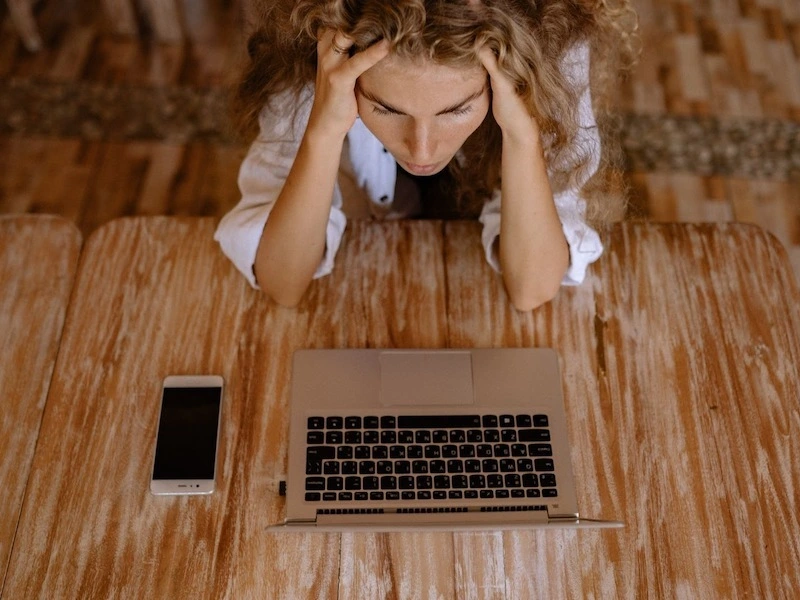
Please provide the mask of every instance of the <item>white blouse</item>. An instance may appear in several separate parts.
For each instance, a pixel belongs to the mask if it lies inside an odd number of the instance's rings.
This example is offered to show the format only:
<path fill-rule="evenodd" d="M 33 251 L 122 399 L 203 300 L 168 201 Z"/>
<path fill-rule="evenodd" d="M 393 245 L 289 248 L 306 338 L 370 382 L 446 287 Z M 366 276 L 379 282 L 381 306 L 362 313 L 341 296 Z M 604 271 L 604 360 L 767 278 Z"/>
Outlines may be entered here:
<path fill-rule="evenodd" d="M 313 88 L 309 87 L 298 102 L 294 95 L 288 94 L 277 98 L 261 112 L 259 120 L 260 130 L 240 168 L 238 183 L 243 198 L 220 222 L 214 236 L 225 253 L 253 287 L 257 287 L 253 267 L 263 229 L 292 166 L 307 124 L 313 100 Z M 589 156 L 589 163 L 567 189 L 554 193 L 554 201 L 569 248 L 570 264 L 562 283 L 566 285 L 578 285 L 584 280 L 587 267 L 602 254 L 603 248 L 598 233 L 585 223 L 585 202 L 580 196 L 580 190 L 599 167 L 600 141 L 592 107 L 589 86 L 589 47 L 582 43 L 565 54 L 562 69 L 580 92 L 579 109 L 579 128 L 574 145 Z M 390 207 L 394 199 L 397 164 L 377 139 L 358 118 L 348 133 L 343 147 L 338 179 L 334 189 L 326 234 L 326 250 L 314 278 L 330 274 L 346 225 L 346 217 L 342 205 L 353 199 L 342 194 L 363 195 L 365 201 L 380 207 Z M 500 233 L 500 190 L 496 190 L 484 204 L 479 220 L 483 224 L 482 241 L 487 261 L 498 273 L 500 268 L 494 242 Z"/>

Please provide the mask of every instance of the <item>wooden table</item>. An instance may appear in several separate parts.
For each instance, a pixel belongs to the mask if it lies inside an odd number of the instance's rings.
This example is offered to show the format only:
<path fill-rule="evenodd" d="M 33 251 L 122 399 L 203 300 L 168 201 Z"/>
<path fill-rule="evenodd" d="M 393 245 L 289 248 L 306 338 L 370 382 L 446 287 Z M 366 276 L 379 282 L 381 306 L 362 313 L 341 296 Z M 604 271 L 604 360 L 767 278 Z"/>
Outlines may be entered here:
<path fill-rule="evenodd" d="M 0 216 L 0 491 L 0 589 L 10 556 L 52 373 L 54 366 L 81 245 L 81 235 L 75 226 L 60 218 L 28 215 Z"/>
<path fill-rule="evenodd" d="M 2 598 L 547 598 L 800 597 L 800 526 L 797 505 L 800 482 L 800 324 L 799 295 L 784 252 L 773 238 L 753 226 L 627 224 L 614 230 L 607 253 L 583 286 L 563 290 L 554 302 L 529 315 L 509 307 L 498 278 L 484 263 L 476 223 L 351 223 L 333 274 L 315 283 L 297 310 L 276 307 L 246 285 L 212 242 L 213 220 L 146 218 L 116 221 L 96 231 L 85 246 Z M 291 352 L 304 347 L 441 347 L 552 346 L 560 353 L 579 505 L 586 516 L 625 520 L 625 529 L 477 533 L 331 534 L 267 533 L 265 527 L 281 520 L 284 503 L 277 490 L 286 468 L 287 404 Z M 153 497 L 148 490 L 161 381 L 167 374 L 220 373 L 227 380 L 218 490 L 210 497 Z"/>

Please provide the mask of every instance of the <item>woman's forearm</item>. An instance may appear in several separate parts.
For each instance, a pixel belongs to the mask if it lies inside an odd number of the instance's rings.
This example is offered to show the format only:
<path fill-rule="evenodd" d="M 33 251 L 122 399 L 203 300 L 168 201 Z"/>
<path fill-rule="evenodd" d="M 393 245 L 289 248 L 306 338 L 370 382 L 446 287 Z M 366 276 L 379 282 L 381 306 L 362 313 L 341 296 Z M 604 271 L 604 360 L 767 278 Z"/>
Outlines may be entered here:
<path fill-rule="evenodd" d="M 518 132 L 508 135 L 503 133 L 501 201 L 501 233 L 499 239 L 499 258 L 505 287 L 514 306 L 521 311 L 530 310 L 552 299 L 557 293 L 569 264 L 569 252 L 554 202 L 538 132 Z"/>
<path fill-rule="evenodd" d="M 307 130 L 283 188 L 269 216 L 258 246 L 254 268 L 257 280 L 262 290 L 278 303 L 287 306 L 294 306 L 299 302 L 311 281 L 325 251 L 327 227 L 343 143 L 342 136 L 330 137 Z"/>

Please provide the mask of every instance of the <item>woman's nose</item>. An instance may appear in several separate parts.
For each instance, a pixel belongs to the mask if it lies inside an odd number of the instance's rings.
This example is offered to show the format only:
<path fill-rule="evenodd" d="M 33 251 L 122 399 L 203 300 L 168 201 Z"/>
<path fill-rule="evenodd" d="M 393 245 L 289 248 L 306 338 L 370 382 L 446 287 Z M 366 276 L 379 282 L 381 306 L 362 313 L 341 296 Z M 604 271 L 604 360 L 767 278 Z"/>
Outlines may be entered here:
<path fill-rule="evenodd" d="M 432 161 L 435 155 L 436 141 L 430 126 L 424 123 L 414 123 L 409 127 L 406 137 L 406 143 L 411 160 L 416 164 L 425 165 Z"/>

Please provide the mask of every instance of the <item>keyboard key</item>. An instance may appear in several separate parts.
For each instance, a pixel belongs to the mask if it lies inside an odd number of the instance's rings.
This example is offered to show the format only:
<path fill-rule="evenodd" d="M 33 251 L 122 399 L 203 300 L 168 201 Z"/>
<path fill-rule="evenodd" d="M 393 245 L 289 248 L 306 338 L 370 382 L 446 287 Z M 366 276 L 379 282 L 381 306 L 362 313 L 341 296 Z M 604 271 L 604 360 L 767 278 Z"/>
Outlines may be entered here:
<path fill-rule="evenodd" d="M 458 457 L 458 448 L 456 445 L 449 444 L 442 446 L 441 451 L 442 457 L 447 458 L 454 458 Z"/>
<path fill-rule="evenodd" d="M 518 433 L 518 439 L 522 442 L 550 442 L 550 431 L 546 429 L 521 429 Z"/>
<path fill-rule="evenodd" d="M 364 429 L 377 429 L 379 426 L 379 420 L 377 416 L 369 416 L 364 417 L 363 424 Z"/>
<path fill-rule="evenodd" d="M 429 462 L 429 467 L 430 473 L 443 473 L 447 472 L 446 462 L 442 460 L 433 460 Z"/>
<path fill-rule="evenodd" d="M 478 497 L 478 490 L 474 490 L 470 489 L 471 490 L 465 490 L 464 493 L 464 498 L 467 499 L 477 499 Z"/>
<path fill-rule="evenodd" d="M 505 487 L 510 488 L 516 488 L 521 487 L 521 479 L 519 475 L 515 473 L 509 473 L 504 476 L 504 481 Z"/>
<path fill-rule="evenodd" d="M 419 445 L 411 445 L 407 447 L 407 457 L 411 459 L 418 458 L 422 458 L 423 454 L 423 446 Z"/>
<path fill-rule="evenodd" d="M 415 442 L 418 444 L 429 444 L 431 441 L 431 432 L 426 430 L 418 430 L 415 434 Z"/>
<path fill-rule="evenodd" d="M 423 473 L 428 473 L 428 462 L 424 460 L 416 460 L 412 462 L 412 472 L 416 474 Z"/>
<path fill-rule="evenodd" d="M 537 488 L 539 485 L 538 475 L 532 474 L 527 473 L 522 476 L 522 483 L 524 487 L 529 488 Z"/>
<path fill-rule="evenodd" d="M 396 416 L 382 416 L 380 419 L 380 425 L 382 429 L 396 429 Z"/>
<path fill-rule="evenodd" d="M 354 495 L 354 499 L 357 501 L 364 501 L 368 499 L 368 493 L 366 492 L 355 492 Z"/>
<path fill-rule="evenodd" d="M 373 461 L 359 461 L 359 474 L 374 474 L 376 467 L 376 463 Z"/>
<path fill-rule="evenodd" d="M 425 446 L 424 454 L 425 458 L 439 458 L 441 455 L 441 451 L 440 446 L 432 445 Z"/>
<path fill-rule="evenodd" d="M 499 499 L 505 499 L 509 497 L 509 490 L 503 489 L 499 489 L 495 491 L 495 497 Z"/>
<path fill-rule="evenodd" d="M 387 501 L 395 501 L 400 499 L 400 493 L 396 491 L 389 491 L 384 493 Z"/>
<path fill-rule="evenodd" d="M 555 474 L 550 473 L 540 475 L 540 485 L 543 487 L 556 487 L 556 479 Z"/>
<path fill-rule="evenodd" d="M 540 428 L 544 428 L 549 427 L 549 420 L 547 415 L 534 415 L 533 419 L 533 423 L 534 427 Z"/>
<path fill-rule="evenodd" d="M 326 460 L 335 458 L 336 452 L 335 447 L 323 446 L 308 446 L 306 450 L 307 457 L 307 461 Z"/>
<path fill-rule="evenodd" d="M 326 488 L 327 490 L 338 491 L 343 489 L 344 482 L 342 477 L 335 476 L 337 477 L 331 477 L 327 478 L 327 483 Z"/>
<path fill-rule="evenodd" d="M 370 476 L 362 478 L 362 488 L 365 490 L 375 490 L 379 489 L 379 481 L 378 477 L 374 476 Z"/>
<path fill-rule="evenodd" d="M 471 444 L 463 444 L 458 447 L 458 456 L 462 458 L 470 458 L 475 456 L 475 446 Z"/>
<path fill-rule="evenodd" d="M 342 444 L 344 439 L 342 431 L 328 431 L 325 435 L 325 440 L 326 444 L 331 445 L 335 445 Z"/>
<path fill-rule="evenodd" d="M 512 429 L 505 429 L 501 431 L 501 438 L 503 442 L 517 442 L 517 434 L 516 430 Z"/>
<path fill-rule="evenodd" d="M 389 453 L 388 446 L 382 445 L 372 446 L 372 459 L 384 459 L 388 458 Z"/>
<path fill-rule="evenodd" d="M 396 474 L 407 474 L 411 472 L 411 462 L 406 460 L 400 460 L 395 462 L 394 467 Z"/>
<path fill-rule="evenodd" d="M 327 417 L 326 422 L 326 429 L 342 429 L 343 425 L 343 421 L 342 417 L 332 416 L 331 417 Z"/>
<path fill-rule="evenodd" d="M 552 446 L 549 444 L 528 444 L 528 452 L 530 456 L 538 456 L 542 457 L 547 456 L 552 456 Z"/>
<path fill-rule="evenodd" d="M 481 461 L 472 459 L 465 461 L 465 471 L 469 473 L 476 473 L 481 471 Z"/>
<path fill-rule="evenodd" d="M 482 471 L 485 473 L 493 473 L 499 471 L 499 464 L 497 460 L 493 459 L 484 459 L 482 462 Z"/>
<path fill-rule="evenodd" d="M 433 498 L 437 500 L 443 500 L 447 498 L 447 494 L 448 492 L 442 490 L 438 490 L 433 492 Z"/>
<path fill-rule="evenodd" d="M 467 433 L 467 441 L 473 443 L 479 443 L 483 441 L 483 432 L 480 430 L 469 430 Z"/>
<path fill-rule="evenodd" d="M 377 430 L 368 430 L 363 432 L 363 440 L 364 444 L 378 444 L 380 440 L 379 433 Z"/>
<path fill-rule="evenodd" d="M 454 428 L 464 429 L 474 427 L 480 427 L 481 421 L 480 416 L 476 415 L 421 415 L 417 416 L 398 416 L 398 427 L 402 429 L 431 429 Z"/>
<path fill-rule="evenodd" d="M 511 492 L 511 497 L 514 498 L 524 498 L 525 496 L 525 490 L 520 488 L 516 488 L 518 489 L 512 489 Z"/>
<path fill-rule="evenodd" d="M 531 498 L 539 498 L 541 495 L 541 491 L 538 489 L 527 489 L 525 490 L 526 494 L 526 497 Z"/>
<path fill-rule="evenodd" d="M 338 495 L 334 492 L 326 492 L 322 494 L 322 500 L 325 501 L 335 501 Z"/>
<path fill-rule="evenodd" d="M 380 501 L 384 500 L 384 493 L 379 491 L 374 491 L 370 492 L 369 497 L 371 501 Z"/>
<path fill-rule="evenodd" d="M 434 478 L 434 489 L 450 489 L 450 477 L 446 475 L 439 475 Z"/>
<path fill-rule="evenodd" d="M 448 432 L 445 430 L 434 430 L 432 436 L 432 442 L 439 444 L 443 444 L 448 442 Z"/>
<path fill-rule="evenodd" d="M 469 478 L 465 475 L 453 475 L 451 478 L 452 487 L 454 488 L 461 489 L 469 487 Z"/>
<path fill-rule="evenodd" d="M 305 495 L 305 501 L 310 502 L 316 502 L 321 500 L 321 494 L 318 492 L 306 492 Z"/>
<path fill-rule="evenodd" d="M 486 444 L 479 444 L 476 449 L 477 457 L 489 457 L 493 456 L 493 450 L 492 445 Z"/>
<path fill-rule="evenodd" d="M 305 487 L 306 491 L 323 491 L 325 488 L 325 478 L 321 477 L 306 477 Z"/>
<path fill-rule="evenodd" d="M 494 497 L 494 490 L 488 489 L 481 489 L 479 493 L 480 493 L 480 498 L 483 499 L 490 499 Z"/>
<path fill-rule="evenodd" d="M 357 416 L 351 416 L 345 418 L 344 424 L 346 429 L 362 429 L 362 421 L 361 417 Z"/>
<path fill-rule="evenodd" d="M 402 493 L 401 491 L 401 496 L 402 500 L 412 500 L 416 499 L 416 493 L 412 491 L 403 491 Z"/>
<path fill-rule="evenodd" d="M 504 428 L 514 427 L 515 423 L 515 418 L 511 415 L 501 415 L 499 419 L 499 427 Z"/>
<path fill-rule="evenodd" d="M 452 459 L 447 461 L 447 473 L 462 473 L 464 470 L 464 465 L 462 461 L 457 459 Z"/>
<path fill-rule="evenodd" d="M 419 490 L 426 490 L 431 489 L 433 485 L 433 481 L 431 476 L 427 475 L 418 475 L 416 478 L 416 488 Z"/>
<path fill-rule="evenodd" d="M 395 444 L 397 439 L 397 435 L 396 431 L 392 430 L 382 430 L 380 433 L 380 440 L 381 444 Z"/>
<path fill-rule="evenodd" d="M 354 498 L 352 492 L 339 492 L 338 496 L 338 500 L 341 501 L 350 501 Z"/>
<path fill-rule="evenodd" d="M 484 428 L 488 428 L 497 427 L 498 423 L 498 419 L 496 415 L 484 415 L 482 418 L 482 423 Z"/>
<path fill-rule="evenodd" d="M 430 500 L 431 498 L 431 492 L 429 491 L 418 491 L 417 494 L 417 499 L 422 500 Z"/>
<path fill-rule="evenodd" d="M 552 459 L 548 458 L 543 458 L 534 460 L 534 467 L 537 472 L 547 472 L 554 471 L 554 463 Z"/>
<path fill-rule="evenodd" d="M 505 473 L 516 471 L 516 461 L 513 459 L 508 458 L 500 460 L 500 471 Z"/>
<path fill-rule="evenodd" d="M 516 415 L 516 424 L 518 428 L 530 428 L 532 425 L 532 420 L 530 415 Z"/>
<path fill-rule="evenodd" d="M 402 459 L 406 458 L 406 447 L 398 445 L 394 445 L 389 448 L 389 454 L 390 458 L 395 459 Z"/>
<path fill-rule="evenodd" d="M 489 474 L 486 479 L 488 488 L 499 488 L 504 487 L 503 476 L 498 474 Z"/>
<path fill-rule="evenodd" d="M 397 489 L 398 482 L 396 477 L 391 475 L 387 475 L 380 478 L 380 486 L 382 490 L 393 490 Z"/>
<path fill-rule="evenodd" d="M 405 444 L 410 444 L 414 442 L 414 432 L 409 430 L 402 430 L 398 432 L 398 443 Z"/>
<path fill-rule="evenodd" d="M 361 478 L 352 476 L 345 478 L 344 486 L 346 490 L 361 490 Z"/>
<path fill-rule="evenodd" d="M 515 457 L 522 457 L 527 456 L 527 446 L 524 444 L 511 444 L 511 455 Z"/>
<path fill-rule="evenodd" d="M 321 431 L 309 431 L 307 434 L 307 444 L 324 444 L 324 433 Z"/>
<path fill-rule="evenodd" d="M 353 446 L 339 446 L 337 449 L 337 459 L 342 460 L 348 460 L 353 458 Z"/>
<path fill-rule="evenodd" d="M 484 441 L 489 443 L 500 442 L 500 431 L 496 429 L 488 429 L 484 431 Z"/>
<path fill-rule="evenodd" d="M 360 431 L 346 431 L 344 437 L 345 443 L 353 445 L 362 444 L 362 435 Z"/>
<path fill-rule="evenodd" d="M 459 490 L 452 490 L 448 492 L 448 498 L 451 499 L 462 499 L 463 495 L 463 492 Z"/>
<path fill-rule="evenodd" d="M 415 487 L 415 478 L 411 476 L 400 476 L 398 482 L 399 488 L 405 490 L 413 490 Z"/>
<path fill-rule="evenodd" d="M 525 473 L 526 472 L 533 472 L 533 461 L 530 459 L 517 459 L 517 471 Z"/>
<path fill-rule="evenodd" d="M 474 489 L 477 488 L 486 488 L 486 479 L 484 475 L 480 474 L 475 474 L 470 476 L 469 477 L 469 487 Z"/>
<path fill-rule="evenodd" d="M 510 446 L 507 444 L 495 444 L 493 448 L 494 456 L 497 457 L 506 457 L 510 456 Z"/>
<path fill-rule="evenodd" d="M 466 432 L 463 430 L 451 430 L 449 433 L 449 439 L 450 443 L 458 444 L 462 443 L 466 441 Z"/>
<path fill-rule="evenodd" d="M 557 489 L 553 488 L 547 488 L 542 490 L 542 496 L 546 498 L 553 498 L 558 496 Z"/>
<path fill-rule="evenodd" d="M 350 460 L 342 462 L 341 473 L 345 475 L 352 475 L 357 474 L 358 470 L 358 462 Z"/>
<path fill-rule="evenodd" d="M 339 475 L 340 463 L 337 461 L 325 461 L 323 464 L 323 473 L 327 475 Z"/>
<path fill-rule="evenodd" d="M 306 466 L 306 475 L 318 475 L 322 474 L 322 469 L 323 461 L 307 461 Z"/>
<path fill-rule="evenodd" d="M 325 421 L 323 417 L 309 417 L 307 423 L 307 429 L 324 429 L 325 425 Z"/>
<path fill-rule="evenodd" d="M 354 454 L 354 458 L 359 459 L 367 459 L 371 458 L 371 451 L 369 446 L 359 445 L 361 446 L 356 446 Z"/>
<path fill-rule="evenodd" d="M 389 474 L 393 473 L 393 465 L 392 461 L 377 461 L 377 468 L 376 472 L 379 474 Z"/>

